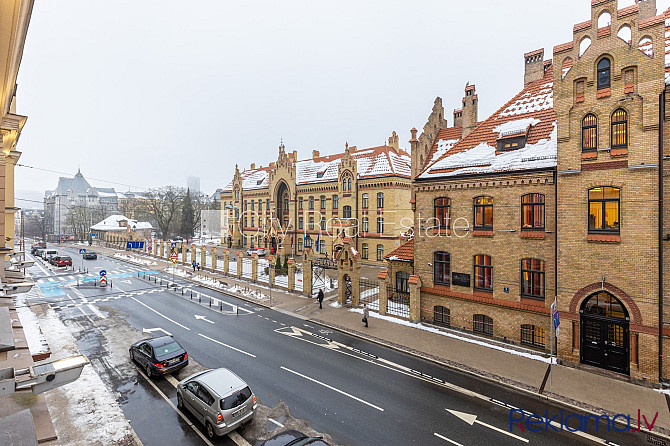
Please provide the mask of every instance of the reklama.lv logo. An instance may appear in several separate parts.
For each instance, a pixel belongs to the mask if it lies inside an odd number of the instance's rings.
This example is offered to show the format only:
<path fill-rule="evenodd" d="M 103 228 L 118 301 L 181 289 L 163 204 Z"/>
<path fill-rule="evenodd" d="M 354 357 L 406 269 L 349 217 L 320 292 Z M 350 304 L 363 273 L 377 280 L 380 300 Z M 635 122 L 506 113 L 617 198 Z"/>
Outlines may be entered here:
<path fill-rule="evenodd" d="M 543 431 L 548 432 L 550 428 L 555 432 L 561 432 L 565 430 L 570 432 L 587 431 L 589 420 L 594 420 L 596 433 L 598 432 L 601 422 L 607 422 L 607 432 L 613 431 L 618 432 L 641 432 L 642 422 L 646 426 L 647 430 L 651 433 L 658 416 L 658 411 L 654 416 L 650 424 L 645 414 L 641 414 L 641 409 L 637 409 L 637 428 L 634 417 L 631 421 L 631 415 L 621 414 L 617 414 L 611 417 L 605 414 L 601 415 L 592 414 L 588 415 L 570 414 L 566 416 L 562 408 L 559 413 L 549 418 L 549 411 L 545 409 L 545 417 L 532 413 L 527 413 L 520 409 L 510 409 L 510 418 L 509 431 L 513 432 L 515 426 L 523 432 L 539 432 Z"/>

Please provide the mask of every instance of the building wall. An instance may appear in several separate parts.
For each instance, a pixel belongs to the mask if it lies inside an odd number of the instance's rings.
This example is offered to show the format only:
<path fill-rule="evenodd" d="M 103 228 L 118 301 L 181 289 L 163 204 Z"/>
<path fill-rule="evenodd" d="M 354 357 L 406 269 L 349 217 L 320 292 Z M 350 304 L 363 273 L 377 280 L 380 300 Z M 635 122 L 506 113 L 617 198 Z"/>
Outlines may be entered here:
<path fill-rule="evenodd" d="M 521 174 L 493 175 L 468 179 L 446 179 L 428 182 L 415 182 L 416 195 L 414 269 L 421 278 L 421 319 L 433 320 L 433 306 L 440 305 L 450 308 L 456 326 L 472 329 L 472 314 L 486 314 L 494 319 L 494 336 L 520 341 L 520 324 L 533 324 L 545 329 L 548 340 L 549 326 L 548 309 L 555 293 L 554 284 L 555 271 L 554 258 L 555 237 L 554 228 L 555 190 L 553 171 Z M 526 257 L 545 261 L 545 300 L 521 298 L 521 261 Z M 521 197 L 529 193 L 539 193 L 545 195 L 545 232 L 521 232 Z M 435 251 L 444 251 L 450 254 L 451 272 L 470 274 L 470 287 L 454 285 L 446 286 L 434 285 L 433 256 Z M 493 198 L 493 230 L 490 235 L 478 235 L 473 229 L 474 197 L 489 196 Z M 479 254 L 491 255 L 493 292 L 474 290 L 474 256 Z M 434 199 L 447 196 L 451 201 L 451 230 L 447 233 L 433 229 Z"/>
<path fill-rule="evenodd" d="M 558 353 L 561 358 L 576 363 L 580 362 L 579 307 L 593 292 L 605 289 L 622 301 L 630 317 L 630 375 L 636 377 L 658 381 L 658 264 L 659 186 L 658 181 L 659 97 L 664 87 L 664 63 L 665 29 L 663 20 L 641 20 L 636 12 L 620 16 L 616 10 L 616 0 L 593 2 L 591 20 L 575 26 L 572 43 L 554 48 L 554 60 L 559 66 L 567 60 L 573 65 L 564 76 L 561 70 L 554 70 L 554 108 L 558 117 L 558 189 L 559 204 L 558 241 L 558 303 L 563 320 L 558 341 Z M 612 186 L 620 188 L 620 234 L 589 234 L 588 189 L 599 186 Z M 610 132 L 610 117 L 617 108 L 623 108 L 628 114 L 628 149 L 611 149 Z M 598 117 L 598 151 L 582 151 L 582 119 L 589 112 Z M 597 63 L 604 57 L 611 59 L 611 87 L 598 89 L 596 74 Z M 651 57 L 638 49 L 638 43 L 644 37 L 652 38 L 655 56 Z M 632 46 L 617 37 L 617 32 L 624 24 L 632 28 Z M 611 13 L 611 26 L 597 29 L 598 17 L 604 12 Z M 591 46 L 580 56 L 579 45 L 586 36 L 592 40 Z M 633 81 L 628 83 L 626 70 L 633 70 Z M 579 83 L 584 82 L 583 95 Z"/>

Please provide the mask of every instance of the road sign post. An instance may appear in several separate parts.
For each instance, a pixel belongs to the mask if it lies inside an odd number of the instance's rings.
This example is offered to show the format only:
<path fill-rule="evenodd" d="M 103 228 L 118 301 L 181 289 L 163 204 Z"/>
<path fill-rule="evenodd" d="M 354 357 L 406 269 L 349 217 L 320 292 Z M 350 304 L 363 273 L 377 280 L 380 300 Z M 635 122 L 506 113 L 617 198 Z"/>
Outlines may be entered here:
<path fill-rule="evenodd" d="M 173 283 L 174 281 L 174 280 L 176 265 L 178 257 L 177 253 L 173 250 L 170 256 L 170 259 L 173 264 Z"/>
<path fill-rule="evenodd" d="M 106 270 L 101 270 L 99 274 L 100 274 L 100 286 L 106 286 L 107 284 L 107 280 L 106 276 L 107 274 Z"/>
<path fill-rule="evenodd" d="M 556 297 L 550 308 L 551 312 L 551 323 L 550 327 L 551 331 L 550 340 L 551 338 L 550 361 L 550 391 L 554 392 L 553 391 L 553 376 L 554 354 L 554 348 L 555 340 L 557 337 L 560 323 L 559 314 L 557 307 L 557 299 Z"/>
<path fill-rule="evenodd" d="M 82 270 L 84 269 L 84 261 L 83 263 L 84 258 L 83 256 L 86 252 L 86 249 L 80 248 L 79 250 L 79 254 L 82 254 Z"/>

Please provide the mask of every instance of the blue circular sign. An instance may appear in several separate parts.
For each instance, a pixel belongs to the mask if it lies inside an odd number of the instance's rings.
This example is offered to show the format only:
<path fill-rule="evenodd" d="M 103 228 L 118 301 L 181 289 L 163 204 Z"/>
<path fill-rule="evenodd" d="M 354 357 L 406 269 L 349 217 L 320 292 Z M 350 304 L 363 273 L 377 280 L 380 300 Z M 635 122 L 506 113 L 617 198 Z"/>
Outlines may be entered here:
<path fill-rule="evenodd" d="M 107 273 L 106 270 L 101 270 L 100 272 L 100 276 L 102 277 L 106 276 Z"/>

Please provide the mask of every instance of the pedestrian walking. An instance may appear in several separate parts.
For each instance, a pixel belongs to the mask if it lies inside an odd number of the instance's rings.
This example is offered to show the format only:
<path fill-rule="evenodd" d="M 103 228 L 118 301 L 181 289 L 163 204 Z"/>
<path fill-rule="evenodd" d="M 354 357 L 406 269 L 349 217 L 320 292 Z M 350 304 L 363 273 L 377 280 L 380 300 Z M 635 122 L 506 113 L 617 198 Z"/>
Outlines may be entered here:
<path fill-rule="evenodd" d="M 201 269 L 200 263 L 197 263 L 197 270 L 200 271 Z"/>
<path fill-rule="evenodd" d="M 322 309 L 322 303 L 324 299 L 324 294 L 322 289 L 320 289 L 317 297 L 319 304 L 319 308 Z"/>
<path fill-rule="evenodd" d="M 365 305 L 364 303 L 363 315 L 362 322 L 366 323 L 365 324 L 365 327 L 368 327 L 368 324 L 369 310 L 366 303 Z"/>
<path fill-rule="evenodd" d="M 192 263 L 193 270 L 195 273 L 196 269 L 196 262 L 194 259 Z"/>

